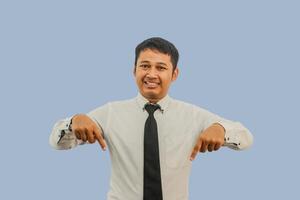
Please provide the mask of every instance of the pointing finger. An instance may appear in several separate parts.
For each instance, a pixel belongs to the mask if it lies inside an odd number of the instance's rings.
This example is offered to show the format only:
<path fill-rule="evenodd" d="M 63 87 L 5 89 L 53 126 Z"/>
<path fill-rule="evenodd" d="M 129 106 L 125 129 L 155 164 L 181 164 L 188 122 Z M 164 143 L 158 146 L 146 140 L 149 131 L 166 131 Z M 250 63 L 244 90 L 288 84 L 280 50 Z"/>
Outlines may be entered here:
<path fill-rule="evenodd" d="M 193 161 L 194 160 L 196 156 L 198 151 L 196 146 L 195 148 L 194 146 L 194 148 L 190 157 L 190 160 Z"/>
<path fill-rule="evenodd" d="M 102 136 L 102 131 L 97 127 L 94 131 L 95 138 L 98 142 L 103 150 L 105 151 L 106 149 L 106 143 L 103 137 Z"/>
<path fill-rule="evenodd" d="M 200 149 L 202 144 L 200 143 L 202 143 L 200 139 L 200 142 L 199 140 L 193 149 L 192 153 L 190 157 L 190 159 L 192 162 L 195 158 Z"/>

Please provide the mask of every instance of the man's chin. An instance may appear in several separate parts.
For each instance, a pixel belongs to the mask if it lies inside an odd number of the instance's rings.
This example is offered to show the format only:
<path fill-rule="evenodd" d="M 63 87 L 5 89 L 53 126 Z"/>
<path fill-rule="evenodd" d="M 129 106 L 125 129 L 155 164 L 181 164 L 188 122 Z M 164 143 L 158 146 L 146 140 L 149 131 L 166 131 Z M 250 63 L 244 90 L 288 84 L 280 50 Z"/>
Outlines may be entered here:
<path fill-rule="evenodd" d="M 161 99 L 160 98 L 158 94 L 154 92 L 145 92 L 144 91 L 143 96 L 150 101 L 157 100 Z"/>

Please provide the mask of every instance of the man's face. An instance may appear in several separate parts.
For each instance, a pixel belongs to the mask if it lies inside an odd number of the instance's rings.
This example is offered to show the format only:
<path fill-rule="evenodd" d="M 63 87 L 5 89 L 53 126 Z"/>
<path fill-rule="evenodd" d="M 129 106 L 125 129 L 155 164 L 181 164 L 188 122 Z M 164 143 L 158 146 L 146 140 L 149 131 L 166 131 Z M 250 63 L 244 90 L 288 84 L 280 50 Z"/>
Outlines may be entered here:
<path fill-rule="evenodd" d="M 168 92 L 169 87 L 173 81 L 175 81 L 178 75 L 178 68 L 176 68 L 173 73 L 173 68 L 170 57 L 169 55 L 148 49 L 147 49 L 139 53 L 141 54 L 138 57 L 134 72 L 135 79 L 140 92 L 143 96 L 151 102 L 156 103 L 165 96 Z"/>

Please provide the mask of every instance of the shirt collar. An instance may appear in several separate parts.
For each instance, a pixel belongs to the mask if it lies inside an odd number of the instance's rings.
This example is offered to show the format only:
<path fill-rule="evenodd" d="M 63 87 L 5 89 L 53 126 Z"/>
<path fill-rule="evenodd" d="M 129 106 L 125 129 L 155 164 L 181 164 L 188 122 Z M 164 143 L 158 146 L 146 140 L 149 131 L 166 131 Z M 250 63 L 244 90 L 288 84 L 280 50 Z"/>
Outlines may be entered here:
<path fill-rule="evenodd" d="M 166 110 L 171 99 L 171 97 L 167 94 L 166 96 L 156 103 L 160 106 L 160 109 L 162 113 Z M 140 108 L 143 109 L 144 109 L 145 104 L 149 103 L 149 102 L 144 96 L 139 93 L 138 94 L 136 98 L 137 101 Z"/>

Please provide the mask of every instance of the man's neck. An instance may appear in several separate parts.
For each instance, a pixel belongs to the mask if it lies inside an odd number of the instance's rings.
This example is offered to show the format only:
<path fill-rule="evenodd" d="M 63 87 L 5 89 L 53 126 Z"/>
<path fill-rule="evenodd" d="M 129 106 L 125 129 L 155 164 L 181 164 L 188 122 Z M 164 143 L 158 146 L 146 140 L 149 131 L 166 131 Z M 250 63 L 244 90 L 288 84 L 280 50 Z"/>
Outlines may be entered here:
<path fill-rule="evenodd" d="M 162 100 L 165 96 L 161 98 L 150 98 L 145 97 L 143 98 L 147 99 L 150 103 L 155 104 Z"/>

